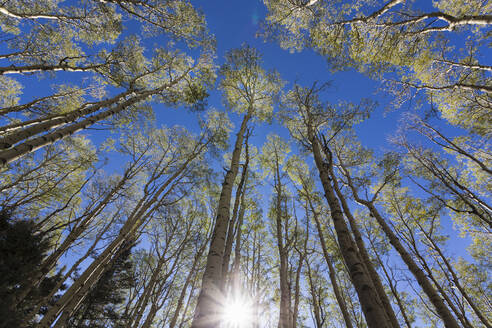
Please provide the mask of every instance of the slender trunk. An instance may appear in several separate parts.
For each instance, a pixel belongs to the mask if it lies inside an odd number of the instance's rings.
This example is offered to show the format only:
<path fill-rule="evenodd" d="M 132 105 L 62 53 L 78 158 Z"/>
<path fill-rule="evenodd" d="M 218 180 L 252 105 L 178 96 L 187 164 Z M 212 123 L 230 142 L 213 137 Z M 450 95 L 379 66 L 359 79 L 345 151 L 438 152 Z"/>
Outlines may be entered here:
<path fill-rule="evenodd" d="M 394 328 L 400 327 L 398 320 L 394 312 L 379 275 L 375 269 L 368 253 L 355 219 L 352 214 L 344 196 L 340 191 L 336 177 L 332 169 L 330 169 L 330 173 L 333 183 L 333 187 L 342 205 L 343 210 L 348 220 L 356 242 L 359 252 L 375 288 L 380 300 L 384 307 L 386 314 Z"/>
<path fill-rule="evenodd" d="M 448 305 L 450 309 L 454 312 L 459 321 L 462 323 L 463 327 L 468 328 L 473 328 L 472 324 L 469 321 L 465 314 L 462 313 L 456 306 L 451 299 L 448 294 L 443 288 L 436 278 L 435 278 L 433 270 L 429 267 L 423 256 L 422 256 L 415 247 L 417 257 L 419 258 L 421 263 L 429 278 L 434 284 L 437 290 Z"/>
<path fill-rule="evenodd" d="M 279 319 L 278 326 L 280 328 L 290 328 L 291 316 L 289 312 L 290 308 L 290 288 L 288 280 L 288 254 L 286 245 L 284 245 L 284 238 L 287 237 L 283 235 L 282 204 L 281 205 L 282 197 L 282 185 L 280 179 L 280 172 L 278 158 L 276 158 L 274 180 L 275 178 L 276 202 L 276 218 L 275 216 L 277 245 L 280 263 L 279 269 L 280 297 Z"/>
<path fill-rule="evenodd" d="M 245 213 L 245 206 L 246 208 L 245 199 L 245 191 L 241 195 L 240 209 L 238 217 L 238 221 L 236 235 L 235 247 L 234 254 L 233 271 L 233 275 L 234 285 L 237 290 L 239 289 L 239 272 L 241 253 L 240 254 L 241 248 L 242 229 Z M 244 185 L 247 186 L 248 172 L 247 168 L 249 164 L 249 145 L 250 144 L 246 143 L 245 148 L 245 178 Z"/>
<path fill-rule="evenodd" d="M 72 91 L 70 92 L 55 94 L 39 98 L 24 104 L 1 108 L 0 111 L 0 116 L 2 116 L 12 112 L 19 112 L 23 110 L 25 110 L 35 105 L 44 101 L 57 99 L 60 98 L 76 93 L 76 95 L 78 91 Z M 78 94 L 80 95 L 80 91 Z"/>
<path fill-rule="evenodd" d="M 304 254 L 300 255 L 299 260 L 298 266 L 296 270 L 295 286 L 294 293 L 294 303 L 292 317 L 292 328 L 296 328 L 297 326 L 297 319 L 299 311 L 300 297 L 300 279 L 304 262 L 306 251 L 306 249 L 304 249 Z"/>
<path fill-rule="evenodd" d="M 234 239 L 234 227 L 236 226 L 236 222 L 238 218 L 238 213 L 240 205 L 240 201 L 245 190 L 245 182 L 246 174 L 248 167 L 248 158 L 246 155 L 246 160 L 244 165 L 239 184 L 237 188 L 235 198 L 232 216 L 231 220 L 230 220 L 227 234 L 227 238 L 224 252 L 224 256 L 222 268 L 222 290 L 226 291 L 225 288 L 228 278 L 230 257 L 232 250 L 233 243 Z M 249 135 L 246 135 L 245 139 L 245 143 L 248 144 Z M 246 148 L 248 147 L 246 144 Z"/>
<path fill-rule="evenodd" d="M 279 319 L 278 328 L 289 328 L 289 285 L 287 279 L 287 273 L 288 275 L 286 256 L 282 253 L 280 256 L 280 267 L 279 271 L 280 279 L 280 292 Z"/>
<path fill-rule="evenodd" d="M 191 301 L 193 297 L 195 289 L 198 279 L 198 273 L 194 278 L 192 282 L 192 283 L 185 307 L 184 308 L 182 318 L 180 322 L 178 327 L 181 328 L 182 328 L 185 322 L 189 320 L 185 320 L 186 318 L 186 314 L 191 303 Z"/>
<path fill-rule="evenodd" d="M 325 192 L 325 197 L 329 205 L 340 249 L 348 269 L 350 277 L 358 295 L 360 303 L 368 325 L 371 328 L 390 328 L 391 326 L 387 319 L 383 305 L 379 302 L 379 298 L 372 284 L 371 278 L 366 272 L 363 264 L 360 259 L 360 255 L 357 250 L 357 246 L 353 240 L 344 219 L 341 207 L 332 187 L 329 174 L 329 167 L 326 166 L 332 163 L 325 163 L 323 160 L 318 139 L 314 135 L 314 131 L 310 130 L 309 135 L 311 142 L 312 150 L 323 188 Z"/>
<path fill-rule="evenodd" d="M 213 234 L 212 236 L 206 265 L 202 280 L 202 288 L 196 306 L 192 327 L 199 328 L 216 327 L 218 319 L 217 314 L 219 311 L 217 304 L 221 302 L 223 296 L 220 290 L 222 274 L 222 266 L 225 241 L 228 226 L 230 211 L 230 205 L 233 185 L 238 172 L 240 157 L 244 135 L 246 131 L 248 122 L 251 117 L 251 111 L 244 118 L 237 136 L 231 160 L 231 165 L 225 176 L 219 200 L 217 215 Z"/>
<path fill-rule="evenodd" d="M 42 72 L 55 72 L 59 71 L 80 72 L 84 72 L 89 71 L 96 72 L 103 67 L 108 65 L 107 63 L 101 64 L 95 64 L 84 66 L 72 66 L 68 64 L 61 63 L 56 65 L 47 65 L 39 64 L 23 66 L 14 66 L 0 67 L 0 75 L 15 74 L 20 74 Z"/>
<path fill-rule="evenodd" d="M 167 280 L 169 275 L 166 274 L 164 278 L 160 277 L 162 267 L 169 259 L 164 256 L 164 253 L 159 259 L 156 267 L 152 270 L 152 274 L 144 289 L 143 294 L 139 297 L 139 301 L 136 308 L 136 312 L 131 318 L 128 326 L 134 327 L 138 327 L 150 300 L 150 298 L 154 295 L 155 291 L 155 286 L 163 281 Z M 175 260 L 172 268 L 171 273 L 174 268 L 177 262 Z"/>
<path fill-rule="evenodd" d="M 311 267 L 308 259 L 306 259 L 307 272 L 308 278 L 308 285 L 309 283 L 311 297 L 314 319 L 316 326 L 316 328 L 322 328 L 323 322 L 322 322 L 318 298 L 312 277 Z"/>
<path fill-rule="evenodd" d="M 406 311 L 404 304 L 399 295 L 396 284 L 393 283 L 390 275 L 386 269 L 383 262 L 378 253 L 372 240 L 369 237 L 369 241 L 371 245 L 371 247 L 379 264 L 383 271 L 390 287 L 392 293 L 399 307 L 401 313 L 406 324 L 407 328 L 411 328 L 411 323 L 407 314 Z"/>
<path fill-rule="evenodd" d="M 169 328 L 174 328 L 178 319 L 186 294 L 188 287 L 196 273 L 198 263 L 205 249 L 207 242 L 204 242 L 196 254 L 194 258 L 192 266 L 186 278 L 175 308 L 173 316 L 172 316 L 169 324 Z"/>
<path fill-rule="evenodd" d="M 346 305 L 343 295 L 342 295 L 337 281 L 335 268 L 333 266 L 331 258 L 328 253 L 328 249 L 326 243 L 323 233 L 321 223 L 319 219 L 318 214 L 315 210 L 310 197 L 309 196 L 308 202 L 313 215 L 318 232 L 318 238 L 319 238 L 323 254 L 324 257 L 329 270 L 329 276 L 330 280 L 335 296 L 338 305 L 341 311 L 345 324 L 346 328 L 353 328 L 351 318 Z"/>
<path fill-rule="evenodd" d="M 465 289 L 461 284 L 459 278 L 455 272 L 453 267 L 446 257 L 442 252 L 440 248 L 425 229 L 422 228 L 420 224 L 419 225 L 427 240 L 431 243 L 432 247 L 437 253 L 445 265 L 447 270 L 451 275 L 452 280 L 454 284 L 463 296 L 474 312 L 479 320 L 488 328 L 492 327 L 486 318 L 484 314 L 480 311 L 478 307 L 472 299 L 468 294 Z"/>
<path fill-rule="evenodd" d="M 410 254 L 406 250 L 392 230 L 379 213 L 379 212 L 372 203 L 367 203 L 366 205 L 377 221 L 395 249 L 396 249 L 409 269 L 413 274 L 433 305 L 447 328 L 458 328 L 459 326 L 452 314 L 430 282 L 425 274 L 414 261 Z"/>
<path fill-rule="evenodd" d="M 37 123 L 40 123 L 54 119 L 63 117 L 63 116 L 67 114 L 52 114 L 54 115 L 49 115 L 42 117 L 25 121 L 12 123 L 4 126 L 0 127 L 0 135 L 4 135 L 8 133 L 14 133 L 15 130 L 17 130 L 31 126 Z M 3 145 L 5 147 L 0 147 L 2 148 L 6 148 L 4 143 Z M 9 139 L 9 136 L 5 137 Z"/>
<path fill-rule="evenodd" d="M 41 299 L 33 308 L 20 327 L 24 328 L 28 326 L 31 319 L 39 313 L 40 308 L 44 305 L 49 304 L 49 302 L 59 290 L 65 281 L 76 271 L 80 264 L 90 256 L 97 245 L 103 236 L 109 229 L 116 218 L 115 214 L 111 219 L 105 226 L 96 236 L 92 244 L 81 258 L 79 258 L 57 283 L 52 289 L 49 294 Z"/>
<path fill-rule="evenodd" d="M 434 271 L 429 266 L 426 260 L 422 255 L 419 250 L 417 246 L 417 242 L 412 227 L 410 227 L 406 221 L 402 221 L 409 233 L 405 237 L 410 248 L 410 250 L 413 250 L 413 254 L 420 262 L 424 271 L 429 279 L 433 284 L 437 290 L 449 307 L 455 314 L 458 319 L 462 324 L 466 328 L 471 328 L 472 326 L 464 314 L 459 311 L 459 310 L 452 301 L 449 296 L 438 281 L 434 276 Z M 401 216 L 399 209 L 398 211 Z"/>
<path fill-rule="evenodd" d="M 75 293 L 66 293 L 61 297 L 63 298 L 68 294 L 69 297 L 65 298 L 64 302 L 57 302 L 57 304 L 61 303 L 63 307 L 56 315 L 53 320 L 60 314 L 60 316 L 54 325 L 43 321 L 48 314 L 47 312 L 37 327 L 46 327 L 61 328 L 65 327 L 69 320 L 82 303 L 90 290 L 99 280 L 104 273 L 111 265 L 114 259 L 116 259 L 131 243 L 127 242 L 132 238 L 128 238 L 117 244 L 116 249 L 112 249 L 104 254 L 106 256 L 98 257 L 98 261 L 91 271 L 89 275 L 83 275 L 88 271 L 86 270 L 74 284 L 81 282 L 77 287 L 78 287 Z M 56 305 L 48 311 L 59 308 Z M 94 264 L 95 260 L 91 265 Z"/>
<path fill-rule="evenodd" d="M 254 303 L 254 307 L 253 320 L 255 324 L 255 327 L 260 327 L 261 317 L 260 309 L 261 307 L 261 298 L 260 300 L 261 292 L 261 285 L 260 287 L 261 279 L 261 266 L 262 248 L 262 244 L 258 244 L 258 248 L 256 264 L 256 278 Z"/>
<path fill-rule="evenodd" d="M 64 240 L 60 246 L 51 254 L 48 257 L 41 265 L 41 266 L 35 275 L 29 279 L 19 292 L 12 302 L 10 306 L 11 309 L 15 309 L 19 305 L 21 301 L 25 299 L 31 290 L 38 285 L 54 266 L 59 259 L 78 237 L 83 233 L 94 217 L 96 217 L 109 202 L 112 198 L 124 184 L 128 177 L 126 174 L 128 170 L 120 181 L 100 203 L 88 214 L 84 220 L 73 229 Z"/>
<path fill-rule="evenodd" d="M 79 122 L 72 124 L 39 137 L 28 140 L 18 145 L 2 151 L 0 151 L 0 165 L 4 166 L 9 163 L 24 156 L 24 155 L 51 144 L 90 126 L 115 114 L 122 111 L 128 107 L 143 100 L 153 94 L 151 93 L 145 93 L 127 100 L 112 108 L 95 115 L 89 117 Z M 33 136 L 44 131 L 43 129 L 38 131 L 31 131 Z"/>
<path fill-rule="evenodd" d="M 359 203 L 367 207 L 380 226 L 390 242 L 393 246 L 414 276 L 424 292 L 428 297 L 447 328 L 458 328 L 459 326 L 455 319 L 427 277 L 401 243 L 399 239 L 388 224 L 380 214 L 373 202 L 364 200 L 360 198 L 348 171 L 341 165 L 344 174 L 347 178 L 349 187 L 350 187 L 355 200 Z"/>
<path fill-rule="evenodd" d="M 84 107 L 65 114 L 58 114 L 50 119 L 44 120 L 32 126 L 26 128 L 13 134 L 0 138 L 0 149 L 5 149 L 9 148 L 18 142 L 64 124 L 72 123 L 83 116 L 91 114 L 101 109 L 115 105 L 133 92 L 132 90 L 127 90 L 111 98 L 99 102 L 93 105 Z"/>
<path fill-rule="evenodd" d="M 13 140 L 7 139 L 0 140 L 0 148 L 9 148 L 4 150 L 0 151 L 0 167 L 5 165 L 29 153 L 55 142 L 116 114 L 131 106 L 152 96 L 160 93 L 166 89 L 178 83 L 189 73 L 191 69 L 172 81 L 152 90 L 141 91 L 130 98 L 119 103 L 118 101 L 137 91 L 132 90 L 128 90 L 115 97 L 92 106 L 68 114 L 62 119 L 59 118 L 44 122 L 26 129 L 22 132 L 16 133 L 15 136 L 8 136 Z M 41 136 L 30 139 L 16 146 L 10 147 L 18 141 L 28 139 L 48 130 L 60 124 L 64 126 L 58 130 L 53 131 Z M 107 106 L 111 108 L 77 122 L 75 122 L 78 118 L 95 112 Z"/>
<path fill-rule="evenodd" d="M 119 235 L 89 266 L 84 272 L 70 287 L 56 303 L 46 313 L 38 325 L 39 328 L 49 328 L 59 315 L 63 312 L 65 315 L 72 312 L 84 298 L 87 292 L 93 285 L 104 271 L 105 268 L 114 256 L 117 250 L 122 244 L 128 235 L 132 227 L 126 223 Z M 66 318 L 62 315 L 57 323 Z"/>
<path fill-rule="evenodd" d="M 173 265 L 173 267 L 159 283 L 157 289 L 152 291 L 152 297 L 151 306 L 141 327 L 142 328 L 149 328 L 153 322 L 157 312 L 161 309 L 165 302 L 169 297 L 170 292 L 172 288 L 167 288 L 167 292 L 163 295 L 161 303 L 159 301 L 159 297 L 162 293 L 162 292 L 165 287 L 165 283 L 174 271 L 176 268 L 177 259 Z M 161 319 L 163 323 L 165 323 L 169 314 L 170 308 L 169 306 L 163 319 Z M 174 285 L 176 277 L 175 273 L 169 285 L 172 286 Z M 139 321 L 135 321 L 134 328 L 140 327 L 139 326 L 140 319 Z"/>
<path fill-rule="evenodd" d="M 134 237 L 136 231 L 156 209 L 160 206 L 162 201 L 172 190 L 174 185 L 173 184 L 169 190 L 165 191 L 183 172 L 189 164 L 200 152 L 204 146 L 202 146 L 182 164 L 180 168 L 170 177 L 159 188 L 147 202 L 143 203 L 144 196 L 134 209 L 121 229 L 118 235 L 92 263 L 87 268 L 84 272 L 70 287 L 63 295 L 47 312 L 43 317 L 38 326 L 40 328 L 49 328 L 53 322 L 59 315 L 63 311 L 70 313 L 73 309 L 68 306 L 78 305 L 70 301 L 75 297 L 82 299 L 87 292 L 95 278 L 100 274 L 100 270 L 105 266 L 114 253 L 124 241 Z"/>

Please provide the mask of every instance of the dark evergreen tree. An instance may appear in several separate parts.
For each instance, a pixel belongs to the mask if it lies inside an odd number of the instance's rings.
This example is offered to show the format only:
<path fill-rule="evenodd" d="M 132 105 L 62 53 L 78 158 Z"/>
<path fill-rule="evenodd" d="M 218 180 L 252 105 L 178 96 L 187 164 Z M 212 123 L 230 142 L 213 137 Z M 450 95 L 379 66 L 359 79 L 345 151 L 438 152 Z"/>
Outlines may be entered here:
<path fill-rule="evenodd" d="M 13 220 L 11 211 L 1 210 L 0 213 L 0 319 L 0 327 L 17 327 L 20 323 L 25 321 L 25 317 L 41 299 L 47 296 L 60 278 L 59 274 L 44 279 L 38 287 L 34 288 L 22 303 L 13 312 L 9 307 L 17 292 L 22 288 L 22 284 L 35 276 L 44 258 L 50 247 L 50 240 L 44 234 L 36 233 L 33 221 L 19 220 Z"/>
<path fill-rule="evenodd" d="M 99 328 L 114 327 L 123 328 L 128 320 L 123 314 L 118 312 L 118 306 L 125 301 L 125 291 L 134 286 L 132 271 L 134 267 L 130 257 L 133 244 L 125 243 L 122 247 L 120 252 L 112 262 L 111 268 L 109 267 L 90 291 L 69 321 L 66 327 L 73 328 Z"/>

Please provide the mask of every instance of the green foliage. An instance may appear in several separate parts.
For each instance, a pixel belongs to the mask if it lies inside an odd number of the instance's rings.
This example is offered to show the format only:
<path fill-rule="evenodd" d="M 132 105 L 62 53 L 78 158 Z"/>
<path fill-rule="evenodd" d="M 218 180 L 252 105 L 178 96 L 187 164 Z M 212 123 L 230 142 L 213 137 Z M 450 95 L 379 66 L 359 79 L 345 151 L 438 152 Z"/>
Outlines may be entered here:
<path fill-rule="evenodd" d="M 45 257 L 51 247 L 51 241 L 44 234 L 36 234 L 34 222 L 30 220 L 17 220 L 13 219 L 11 213 L 7 210 L 3 209 L 0 213 L 0 314 L 3 319 L 0 326 L 5 328 L 17 326 L 26 321 L 26 315 L 32 310 L 35 305 L 48 295 L 60 277 L 56 275 L 45 278 L 39 286 L 31 291 L 24 301 L 19 306 L 14 309 L 10 308 L 12 302 L 26 282 L 33 278 L 36 273 L 40 270 L 39 266 Z"/>
<path fill-rule="evenodd" d="M 443 118 L 474 133 L 485 135 L 490 125 L 490 79 L 487 75 L 491 68 L 478 62 L 486 45 L 486 29 L 490 22 L 490 5 L 483 1 L 433 1 L 433 10 L 425 12 L 413 7 L 414 2 L 402 1 L 389 1 L 385 3 L 370 1 L 314 1 L 309 5 L 299 1 L 279 0 L 264 0 L 268 13 L 264 34 L 268 37 L 277 39 L 282 47 L 299 50 L 306 47 L 312 48 L 326 58 L 334 70 L 342 70 L 351 67 L 387 82 L 388 90 L 396 94 L 395 105 L 401 106 L 403 102 L 414 100 L 416 93 L 422 93 L 430 103 L 435 103 Z M 452 38 L 455 31 L 463 32 L 466 42 Z"/>
<path fill-rule="evenodd" d="M 0 108 L 2 108 L 16 105 L 20 100 L 19 96 L 21 93 L 21 84 L 15 80 L 5 76 L 0 76 Z"/>
<path fill-rule="evenodd" d="M 402 324 L 438 326 L 443 324 L 375 219 L 361 204 L 373 204 L 434 286 L 458 320 L 478 327 L 490 318 L 491 215 L 490 96 L 490 67 L 481 62 L 488 41 L 491 5 L 485 1 L 433 1 L 431 12 L 422 12 L 415 1 L 336 0 L 264 0 L 268 12 L 262 34 L 290 51 L 316 50 L 334 70 L 354 69 L 382 82 L 395 107 L 410 101 L 417 111 L 430 104 L 428 113 L 404 115 L 392 145 L 370 149 L 357 138 L 359 124 L 369 119 L 377 103 L 367 99 L 354 103 L 339 99 L 328 103 L 327 84 L 315 83 L 306 88 L 295 83 L 287 89 L 278 72 L 265 65 L 258 50 L 246 45 L 228 51 L 219 70 L 215 62 L 215 41 L 207 28 L 204 15 L 187 0 L 85 0 L 78 2 L 56 0 L 10 0 L 0 4 L 0 27 L 5 46 L 0 58 L 0 115 L 5 125 L 0 130 L 0 154 L 22 149 L 0 172 L 0 300 L 0 327 L 52 326 L 57 318 L 64 318 L 67 327 L 167 327 L 174 316 L 176 328 L 191 323 L 217 212 L 223 174 L 220 166 L 232 159 L 227 152 L 235 125 L 224 110 L 208 109 L 207 96 L 220 89 L 225 107 L 243 117 L 249 157 L 247 180 L 238 207 L 244 223 L 230 230 L 234 235 L 231 273 L 217 299 L 241 293 L 252 302 L 257 323 L 276 326 L 280 296 L 288 294 L 289 316 L 299 310 L 292 322 L 305 326 L 310 312 L 319 311 L 322 326 L 344 325 L 330 282 L 337 281 L 355 327 L 367 326 L 333 227 L 332 213 L 325 202 L 310 156 L 315 145 L 321 148 L 321 165 L 333 169 L 325 184 L 338 187 L 356 217 L 372 260 Z M 184 126 L 156 126 L 154 108 L 158 107 L 187 107 L 198 123 Z M 32 76 L 49 85 L 59 81 L 61 70 L 69 82 L 52 85 L 49 93 L 24 100 Z M 289 140 L 271 133 L 261 142 L 266 123 L 278 122 L 290 131 Z M 226 183 L 234 195 L 240 175 Z M 11 310 L 8 305 L 20 294 L 19 305 Z M 331 280 L 327 262 L 333 264 L 335 280 Z M 327 254 L 322 253 L 320 237 L 325 239 Z M 83 267 L 88 280 L 82 281 L 78 273 Z M 133 241 L 139 241 L 141 248 L 131 252 Z M 28 144 L 36 140 L 46 141 L 39 147 Z M 277 286 L 281 276 L 285 280 L 281 291 Z M 239 171 L 246 155 L 239 154 Z M 89 127 L 88 133 L 71 135 Z M 58 297 L 65 284 L 70 288 Z"/>
<path fill-rule="evenodd" d="M 260 120 L 267 120 L 271 119 L 274 103 L 283 85 L 278 73 L 274 71 L 265 71 L 261 66 L 261 57 L 257 50 L 244 44 L 241 48 L 232 50 L 227 53 L 225 61 L 219 72 L 223 76 L 219 88 L 223 91 L 225 105 L 229 108 L 239 113 L 251 113 Z"/>

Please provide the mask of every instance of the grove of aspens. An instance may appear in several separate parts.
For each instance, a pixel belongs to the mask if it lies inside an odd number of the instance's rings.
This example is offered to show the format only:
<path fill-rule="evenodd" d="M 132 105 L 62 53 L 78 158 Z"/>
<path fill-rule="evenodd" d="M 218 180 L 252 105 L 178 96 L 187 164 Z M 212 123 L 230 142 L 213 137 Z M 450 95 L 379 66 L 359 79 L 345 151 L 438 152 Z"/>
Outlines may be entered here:
<path fill-rule="evenodd" d="M 492 2 L 485 0 L 0 0 L 0 328 L 334 328 L 459 328 L 492 327 Z"/>

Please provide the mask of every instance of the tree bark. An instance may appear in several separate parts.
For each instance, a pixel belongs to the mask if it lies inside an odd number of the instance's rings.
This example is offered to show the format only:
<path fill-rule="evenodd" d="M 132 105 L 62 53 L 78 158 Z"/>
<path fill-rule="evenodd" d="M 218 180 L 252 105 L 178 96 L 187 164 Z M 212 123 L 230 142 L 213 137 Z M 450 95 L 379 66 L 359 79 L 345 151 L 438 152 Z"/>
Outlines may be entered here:
<path fill-rule="evenodd" d="M 244 117 L 236 139 L 231 161 L 231 165 L 225 176 L 219 200 L 217 216 L 214 229 L 212 236 L 204 274 L 203 274 L 201 291 L 199 295 L 196 307 L 192 327 L 197 328 L 213 328 L 217 326 L 218 320 L 219 306 L 224 300 L 220 289 L 222 276 L 222 267 L 224 248 L 230 213 L 230 205 L 233 185 L 238 172 L 240 157 L 244 135 L 246 131 L 248 122 L 251 117 L 251 110 Z"/>
<path fill-rule="evenodd" d="M 316 212 L 311 199 L 308 194 L 308 203 L 312 212 L 318 232 L 318 237 L 320 241 L 321 246 L 324 258 L 329 270 L 329 276 L 336 299 L 344 320 L 346 328 L 353 328 L 352 323 L 350 315 L 348 311 L 346 303 L 340 289 L 336 276 L 336 272 L 331 260 L 323 233 L 321 223 L 318 216 L 318 213 Z"/>
<path fill-rule="evenodd" d="M 408 316 L 406 312 L 405 306 L 399 295 L 396 284 L 392 283 L 392 280 L 390 275 L 385 267 L 383 262 L 378 253 L 374 244 L 370 238 L 369 239 L 370 243 L 377 260 L 383 271 L 386 277 L 391 290 L 394 297 L 399 307 L 407 328 L 412 328 L 411 323 Z"/>
<path fill-rule="evenodd" d="M 349 270 L 349 274 L 358 295 L 361 306 L 367 323 L 370 328 L 390 328 L 391 324 L 387 319 L 383 305 L 379 302 L 379 298 L 377 293 L 372 285 L 372 281 L 366 272 L 355 243 L 352 238 L 344 219 L 341 207 L 331 184 L 328 165 L 330 164 L 324 162 L 322 156 L 318 139 L 316 138 L 312 129 L 308 127 L 312 131 L 308 132 L 313 154 L 323 188 L 325 192 L 325 197 L 329 205 L 338 241 L 342 255 Z"/>
<path fill-rule="evenodd" d="M 245 186 L 246 174 L 248 167 L 249 158 L 246 156 L 245 162 L 241 176 L 240 182 L 237 188 L 236 193 L 233 210 L 232 217 L 230 221 L 227 234 L 227 238 L 224 252 L 224 256 L 222 268 L 222 290 L 226 291 L 225 290 L 226 285 L 228 280 L 230 256 L 232 252 L 232 248 L 234 239 L 234 228 L 238 219 L 238 213 L 240 205 L 240 200 L 243 198 L 242 195 L 245 191 Z M 244 148 L 248 148 L 247 143 L 250 136 L 246 135 L 245 139 L 246 147 Z M 240 227 L 238 224 L 238 230 Z"/>
<path fill-rule="evenodd" d="M 336 177 L 332 169 L 330 167 L 330 173 L 333 183 L 333 187 L 341 203 L 344 213 L 348 220 L 361 256 L 362 260 L 373 283 L 380 300 L 384 307 L 386 314 L 394 328 L 400 327 L 398 320 L 394 312 L 379 275 L 375 269 L 368 253 L 355 219 L 352 214 L 344 196 L 340 191 Z"/>

